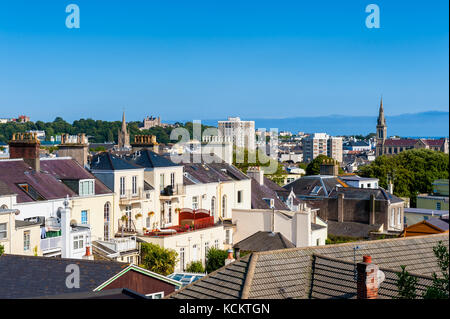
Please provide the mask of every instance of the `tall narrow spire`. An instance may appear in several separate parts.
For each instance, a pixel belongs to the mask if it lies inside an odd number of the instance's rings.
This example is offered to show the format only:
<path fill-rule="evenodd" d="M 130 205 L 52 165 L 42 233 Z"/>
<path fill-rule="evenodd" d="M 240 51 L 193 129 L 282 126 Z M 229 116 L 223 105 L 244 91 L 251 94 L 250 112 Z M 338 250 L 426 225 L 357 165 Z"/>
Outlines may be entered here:
<path fill-rule="evenodd" d="M 381 98 L 379 110 L 378 125 L 385 125 L 385 121 L 383 105 L 382 95 Z"/>
<path fill-rule="evenodd" d="M 122 132 L 126 132 L 126 124 L 125 117 L 125 113 L 123 110 L 122 125 Z"/>

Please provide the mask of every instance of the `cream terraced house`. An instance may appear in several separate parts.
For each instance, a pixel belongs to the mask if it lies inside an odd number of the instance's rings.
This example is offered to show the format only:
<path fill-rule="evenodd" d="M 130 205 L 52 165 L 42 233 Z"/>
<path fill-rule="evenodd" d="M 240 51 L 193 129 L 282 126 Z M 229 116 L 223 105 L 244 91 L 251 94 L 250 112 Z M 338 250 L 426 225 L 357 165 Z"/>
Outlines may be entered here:
<path fill-rule="evenodd" d="M 174 226 L 178 224 L 176 212 L 183 207 L 183 203 L 186 195 L 186 189 L 183 180 L 183 166 L 175 163 L 169 159 L 154 152 L 148 149 L 144 148 L 127 156 L 127 160 L 131 163 L 143 169 L 145 182 L 153 189 L 154 197 L 153 205 L 151 210 L 154 214 L 150 216 L 145 216 L 145 228 L 149 230 L 157 228 Z"/>
<path fill-rule="evenodd" d="M 144 181 L 144 168 L 134 164 L 121 157 L 107 152 L 103 152 L 93 157 L 90 167 L 91 172 L 109 188 L 114 192 L 114 200 L 113 204 L 115 215 L 110 221 L 111 234 L 117 234 L 122 232 L 131 233 L 142 232 L 144 220 L 149 216 L 149 212 L 156 210 L 154 188 Z M 154 216 L 151 222 L 155 222 L 156 218 Z"/>
<path fill-rule="evenodd" d="M 3 246 L 5 255 L 6 254 L 37 256 L 42 256 L 42 252 L 40 248 L 40 223 L 35 223 L 22 221 L 15 218 L 19 213 L 19 211 L 15 209 L 4 209 L 0 208 L 0 245 Z"/>

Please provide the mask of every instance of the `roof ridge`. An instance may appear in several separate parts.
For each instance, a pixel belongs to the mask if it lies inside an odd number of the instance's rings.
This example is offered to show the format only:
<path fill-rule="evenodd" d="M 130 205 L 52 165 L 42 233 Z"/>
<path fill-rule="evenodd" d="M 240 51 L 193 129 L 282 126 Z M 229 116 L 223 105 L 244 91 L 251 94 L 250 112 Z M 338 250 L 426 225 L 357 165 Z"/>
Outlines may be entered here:
<path fill-rule="evenodd" d="M 424 235 L 420 236 L 408 237 L 403 237 L 393 238 L 374 240 L 359 241 L 328 245 L 314 246 L 310 246 L 290 248 L 273 250 L 269 251 L 255 252 L 252 254 L 262 255 L 266 255 L 282 253 L 293 251 L 307 250 L 310 249 L 327 248 L 346 246 L 352 246 L 360 244 L 364 244 L 376 242 L 378 243 L 380 242 L 405 241 L 420 239 L 422 238 L 441 237 L 449 236 L 449 233 L 439 233 L 441 234 Z"/>
<path fill-rule="evenodd" d="M 252 253 L 249 258 L 249 261 L 248 266 L 245 272 L 245 278 L 241 293 L 241 299 L 249 299 L 250 290 L 253 280 L 253 278 L 258 258 L 257 254 Z"/>

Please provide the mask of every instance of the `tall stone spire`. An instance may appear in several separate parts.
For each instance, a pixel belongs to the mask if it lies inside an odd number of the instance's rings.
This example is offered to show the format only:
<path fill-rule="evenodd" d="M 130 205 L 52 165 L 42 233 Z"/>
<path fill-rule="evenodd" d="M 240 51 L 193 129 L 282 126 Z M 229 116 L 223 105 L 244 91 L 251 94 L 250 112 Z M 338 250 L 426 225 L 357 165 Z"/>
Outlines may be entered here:
<path fill-rule="evenodd" d="M 127 149 L 131 148 L 130 144 L 130 140 L 129 133 L 127 130 L 127 128 L 125 118 L 125 112 L 123 112 L 122 121 L 122 125 L 121 129 L 118 130 L 118 145 L 119 149 Z"/>
<path fill-rule="evenodd" d="M 381 98 L 379 110 L 379 116 L 378 116 L 376 129 L 377 133 L 376 139 L 377 143 L 376 148 L 376 156 L 379 156 L 384 154 L 384 144 L 387 137 L 387 128 L 386 121 L 384 116 L 383 101 L 381 96 Z"/>
<path fill-rule="evenodd" d="M 383 103 L 382 96 L 381 98 L 379 110 L 379 115 L 377 123 L 379 125 L 386 125 L 385 120 L 384 114 Z"/>

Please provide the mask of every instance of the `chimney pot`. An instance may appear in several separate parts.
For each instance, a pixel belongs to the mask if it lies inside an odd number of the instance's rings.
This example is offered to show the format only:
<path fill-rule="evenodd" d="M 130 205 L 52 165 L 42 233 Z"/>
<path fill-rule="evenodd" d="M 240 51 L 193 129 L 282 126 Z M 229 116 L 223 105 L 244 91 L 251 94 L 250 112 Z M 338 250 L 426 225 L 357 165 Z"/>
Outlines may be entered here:
<path fill-rule="evenodd" d="M 371 263 L 372 261 L 372 257 L 367 255 L 365 256 L 363 256 L 363 262 L 366 263 Z"/>

